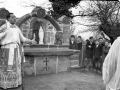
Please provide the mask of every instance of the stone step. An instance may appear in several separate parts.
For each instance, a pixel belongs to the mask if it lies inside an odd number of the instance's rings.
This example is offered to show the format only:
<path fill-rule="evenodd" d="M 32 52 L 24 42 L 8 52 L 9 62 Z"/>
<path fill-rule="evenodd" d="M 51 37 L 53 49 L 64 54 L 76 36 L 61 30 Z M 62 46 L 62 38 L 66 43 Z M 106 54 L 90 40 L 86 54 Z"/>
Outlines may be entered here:
<path fill-rule="evenodd" d="M 79 65 L 79 60 L 71 60 L 70 63 L 71 66 L 75 65 Z"/>
<path fill-rule="evenodd" d="M 70 68 L 79 68 L 81 66 L 77 65 L 74 65 L 70 66 Z"/>
<path fill-rule="evenodd" d="M 70 58 L 70 60 L 75 60 L 79 59 L 79 55 L 73 54 L 75 55 L 71 55 Z"/>
<path fill-rule="evenodd" d="M 79 62 L 79 60 L 71 60 L 70 62 L 72 63 L 73 62 Z"/>

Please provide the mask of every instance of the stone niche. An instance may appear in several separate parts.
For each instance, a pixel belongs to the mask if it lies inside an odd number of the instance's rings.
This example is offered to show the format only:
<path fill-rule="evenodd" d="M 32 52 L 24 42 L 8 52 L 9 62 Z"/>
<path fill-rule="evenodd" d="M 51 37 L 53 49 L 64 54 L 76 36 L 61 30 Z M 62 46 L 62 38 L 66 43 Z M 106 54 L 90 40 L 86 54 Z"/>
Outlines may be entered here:
<path fill-rule="evenodd" d="M 54 44 L 56 31 L 53 26 L 50 22 L 44 19 L 39 19 L 39 20 L 42 24 L 43 29 L 44 33 L 44 44 Z M 21 26 L 22 31 L 24 36 L 30 39 L 32 39 L 33 38 L 32 33 L 32 27 L 30 23 L 31 21 L 31 19 L 27 20 L 29 21 L 24 22 Z"/>

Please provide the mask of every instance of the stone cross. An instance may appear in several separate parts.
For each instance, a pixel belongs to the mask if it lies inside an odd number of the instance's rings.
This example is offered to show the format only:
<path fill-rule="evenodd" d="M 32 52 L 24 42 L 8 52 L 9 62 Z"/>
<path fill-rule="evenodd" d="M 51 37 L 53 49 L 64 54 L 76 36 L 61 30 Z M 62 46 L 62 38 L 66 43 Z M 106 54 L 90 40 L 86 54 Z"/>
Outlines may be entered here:
<path fill-rule="evenodd" d="M 42 62 L 45 62 L 46 64 L 44 68 L 42 69 L 48 71 L 50 67 L 48 67 L 48 63 L 49 61 L 46 57 L 46 60 Z"/>

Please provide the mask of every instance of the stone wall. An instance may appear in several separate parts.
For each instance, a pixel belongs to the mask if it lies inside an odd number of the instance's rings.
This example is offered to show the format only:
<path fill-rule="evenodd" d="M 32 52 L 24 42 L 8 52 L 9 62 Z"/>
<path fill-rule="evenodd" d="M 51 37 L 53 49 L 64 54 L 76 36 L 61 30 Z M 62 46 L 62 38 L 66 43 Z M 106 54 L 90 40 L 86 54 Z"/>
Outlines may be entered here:
<path fill-rule="evenodd" d="M 66 56 L 57 56 L 59 57 L 55 56 L 46 56 L 36 57 L 26 56 L 26 62 L 24 64 L 24 75 L 27 76 L 25 75 L 29 76 L 33 75 L 48 74 L 55 74 L 61 72 L 68 71 L 69 68 L 69 64 L 70 58 L 69 58 Z"/>

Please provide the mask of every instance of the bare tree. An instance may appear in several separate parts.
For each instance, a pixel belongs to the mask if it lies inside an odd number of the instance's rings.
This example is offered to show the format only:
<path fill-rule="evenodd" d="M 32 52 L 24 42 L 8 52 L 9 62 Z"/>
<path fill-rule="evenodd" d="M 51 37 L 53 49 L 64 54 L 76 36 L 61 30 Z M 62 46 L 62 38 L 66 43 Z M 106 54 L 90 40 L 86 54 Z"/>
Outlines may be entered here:
<path fill-rule="evenodd" d="M 98 30 L 96 31 L 101 31 L 103 36 L 104 36 L 103 32 L 104 33 L 108 36 L 109 36 L 109 37 L 112 41 L 113 42 L 115 38 L 119 36 L 120 35 L 120 31 L 119 28 L 120 30 L 119 16 L 120 6 L 120 2 L 116 1 L 97 1 L 93 0 L 95 1 L 88 1 L 87 3 L 89 7 L 90 8 L 85 9 L 87 10 L 80 11 L 80 15 L 83 16 L 81 15 L 86 16 L 91 16 L 98 20 L 98 22 L 101 22 L 97 25 L 99 26 L 96 25 L 96 27 L 99 27 L 96 29 L 90 29 L 90 30 L 94 31 Z M 90 26 L 92 28 L 93 28 L 94 25 L 87 25 Z M 93 22 L 96 20 L 93 20 L 95 19 L 91 20 Z"/>

